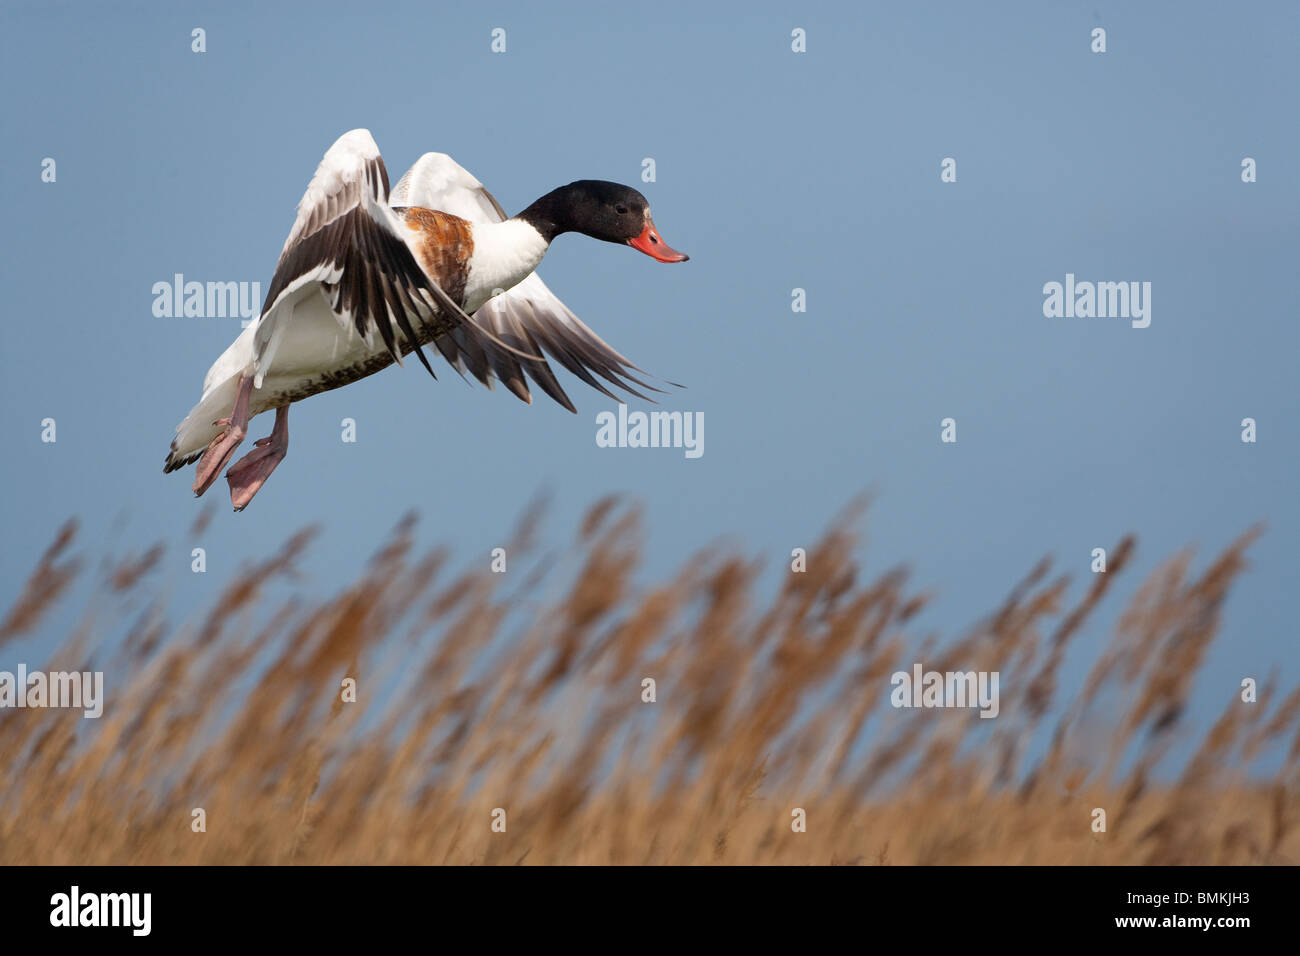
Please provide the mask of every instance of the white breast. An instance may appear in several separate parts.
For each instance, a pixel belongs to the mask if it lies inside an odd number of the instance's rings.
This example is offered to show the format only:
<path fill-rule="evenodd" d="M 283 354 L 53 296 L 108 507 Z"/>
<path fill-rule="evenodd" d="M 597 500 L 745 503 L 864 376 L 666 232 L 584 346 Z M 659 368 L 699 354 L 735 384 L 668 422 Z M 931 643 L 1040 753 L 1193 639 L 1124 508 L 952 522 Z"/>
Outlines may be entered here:
<path fill-rule="evenodd" d="M 476 223 L 473 228 L 474 250 L 470 259 L 463 309 L 471 314 L 491 297 L 513 287 L 533 272 L 540 263 L 548 247 L 548 243 L 533 226 L 522 220 L 513 219 L 495 223 Z"/>

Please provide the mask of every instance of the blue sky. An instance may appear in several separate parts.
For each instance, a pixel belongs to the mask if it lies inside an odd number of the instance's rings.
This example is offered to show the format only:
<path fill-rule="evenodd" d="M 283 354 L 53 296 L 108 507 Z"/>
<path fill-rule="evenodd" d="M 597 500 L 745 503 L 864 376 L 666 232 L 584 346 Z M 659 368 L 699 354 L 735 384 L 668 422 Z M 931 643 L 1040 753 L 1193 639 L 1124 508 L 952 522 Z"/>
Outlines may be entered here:
<path fill-rule="evenodd" d="M 7 605 L 62 521 L 80 516 L 88 543 L 131 549 L 164 537 L 182 546 L 164 577 L 180 605 L 205 599 L 232 568 L 265 556 L 305 523 L 324 523 L 306 586 L 323 592 L 348 579 L 404 511 L 421 510 L 423 537 L 486 558 L 540 488 L 555 494 L 549 532 L 567 541 L 575 518 L 598 495 L 622 491 L 647 506 L 650 578 L 723 534 L 782 567 L 793 547 L 809 545 L 853 494 L 872 489 L 867 571 L 904 561 L 939 598 L 922 623 L 947 634 L 989 611 L 1044 553 L 1086 585 L 1091 549 L 1136 532 L 1140 550 L 1121 597 L 1156 563 L 1189 544 L 1206 560 L 1257 520 L 1269 527 L 1228 607 L 1203 706 L 1214 714 L 1238 679 L 1280 662 L 1294 681 L 1297 542 L 1296 253 L 1300 8 L 1288 3 L 1199 4 L 667 4 L 397 4 L 377 6 L 319 2 L 289 10 L 265 4 L 5 5 L 2 20 L 5 323 L 1 324 L 4 465 L 0 597 Z M 684 385 L 663 407 L 705 414 L 705 453 L 596 447 L 596 415 L 616 405 L 560 372 L 580 414 L 463 384 L 444 363 L 435 384 L 414 362 L 294 406 L 290 455 L 245 514 L 230 514 L 222 481 L 208 495 L 223 505 L 200 542 L 184 539 L 196 511 L 190 471 L 164 477 L 160 467 L 175 425 L 198 399 L 204 371 L 240 330 L 238 319 L 154 317 L 152 285 L 172 278 L 269 283 L 296 205 L 323 151 L 346 129 L 370 128 L 395 180 L 424 150 L 446 151 L 480 178 L 512 214 L 554 187 L 582 177 L 624 181 L 646 192 L 665 240 L 693 258 L 675 267 L 576 235 L 559 239 L 539 272 L 578 315 L 643 369 Z M 1151 282 L 1152 323 L 1043 317 L 1043 285 L 1070 273 L 1082 280 Z M 1094 627 L 1070 663 L 1077 682 L 1102 636 Z M 57 635 L 53 629 L 18 648 L 38 661 Z M 207 548 L 209 575 L 189 573 L 189 545 Z M 957 444 L 938 441 L 942 418 L 957 420 Z M 1258 421 L 1258 442 L 1240 442 L 1242 418 Z M 1241 182 L 1242 157 L 1258 161 L 1258 182 Z M 957 183 L 939 181 L 944 157 L 957 159 Z M 1089 51 L 1093 28 L 1107 30 L 1107 53 Z M 42 419 L 56 419 L 57 443 L 40 442 Z M 341 419 L 357 421 L 357 443 L 340 441 Z M 793 28 L 807 30 L 807 53 L 791 52 Z M 41 182 L 42 158 L 56 159 L 57 182 Z M 206 30 L 206 53 L 191 52 L 192 28 Z M 791 312 L 793 288 L 806 289 L 807 312 Z M 506 29 L 507 52 L 490 51 L 495 27 Z M 656 182 L 640 182 L 643 158 L 655 159 Z M 270 432 L 270 416 L 254 420 L 252 438 Z"/>

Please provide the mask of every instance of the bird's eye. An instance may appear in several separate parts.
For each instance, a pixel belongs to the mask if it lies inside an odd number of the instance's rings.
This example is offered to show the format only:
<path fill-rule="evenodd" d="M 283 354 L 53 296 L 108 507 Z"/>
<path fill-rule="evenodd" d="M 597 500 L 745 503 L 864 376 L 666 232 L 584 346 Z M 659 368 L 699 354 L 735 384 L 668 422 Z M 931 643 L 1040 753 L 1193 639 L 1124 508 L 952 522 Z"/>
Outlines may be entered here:
<path fill-rule="evenodd" d="M 628 208 L 624 205 L 616 205 L 616 212 L 621 215 L 628 213 Z"/>

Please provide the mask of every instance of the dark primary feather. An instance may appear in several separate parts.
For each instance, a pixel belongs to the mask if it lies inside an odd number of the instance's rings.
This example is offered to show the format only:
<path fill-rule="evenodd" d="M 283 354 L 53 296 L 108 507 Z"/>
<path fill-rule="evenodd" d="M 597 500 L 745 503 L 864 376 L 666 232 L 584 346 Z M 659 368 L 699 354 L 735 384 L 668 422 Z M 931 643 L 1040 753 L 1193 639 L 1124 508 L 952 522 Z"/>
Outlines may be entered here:
<path fill-rule="evenodd" d="M 641 370 L 602 340 L 566 309 L 563 317 L 548 308 L 539 308 L 529 299 L 517 296 L 497 296 L 473 314 L 474 321 L 502 340 L 516 346 L 544 352 L 588 385 L 617 402 L 625 400 L 604 385 L 597 376 L 619 389 L 647 401 L 654 401 L 634 386 L 654 392 L 663 392 L 632 373 Z M 576 410 L 546 360 L 521 360 L 510 354 L 499 352 L 489 358 L 492 371 L 515 394 L 526 401 L 531 399 L 523 375 L 527 375 L 549 396 L 571 412 Z M 467 365 L 481 380 L 484 376 L 468 361 Z M 458 329 L 442 338 L 457 339 Z"/>

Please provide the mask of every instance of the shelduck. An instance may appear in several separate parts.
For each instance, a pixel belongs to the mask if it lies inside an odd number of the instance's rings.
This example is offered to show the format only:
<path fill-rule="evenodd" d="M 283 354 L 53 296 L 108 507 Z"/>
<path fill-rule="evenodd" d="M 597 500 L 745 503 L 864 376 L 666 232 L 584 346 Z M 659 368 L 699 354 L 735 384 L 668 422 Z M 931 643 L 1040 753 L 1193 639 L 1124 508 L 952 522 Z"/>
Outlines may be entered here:
<path fill-rule="evenodd" d="M 246 436 L 249 419 L 274 408 L 273 432 L 226 472 L 233 507 L 242 511 L 287 454 L 289 405 L 373 374 L 413 352 L 431 375 L 435 375 L 422 347 L 431 343 L 462 375 L 467 371 L 490 387 L 494 377 L 525 402 L 532 402 L 525 375 L 562 406 L 575 410 L 542 353 L 546 353 L 591 386 L 617 399 L 598 379 L 644 399 L 631 383 L 654 390 L 630 371 L 639 369 L 589 330 L 534 273 L 553 239 L 569 231 L 632 247 L 663 263 L 688 260 L 661 239 L 644 196 L 630 186 L 582 179 L 548 193 L 511 218 L 477 179 L 443 153 L 425 153 L 390 192 L 387 170 L 370 132 L 361 128 L 342 135 L 326 153 L 306 191 L 281 255 L 260 315 L 215 362 L 205 377 L 202 398 L 178 427 L 163 472 L 171 472 L 198 460 L 193 492 L 200 496 L 213 484 Z"/>

